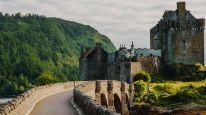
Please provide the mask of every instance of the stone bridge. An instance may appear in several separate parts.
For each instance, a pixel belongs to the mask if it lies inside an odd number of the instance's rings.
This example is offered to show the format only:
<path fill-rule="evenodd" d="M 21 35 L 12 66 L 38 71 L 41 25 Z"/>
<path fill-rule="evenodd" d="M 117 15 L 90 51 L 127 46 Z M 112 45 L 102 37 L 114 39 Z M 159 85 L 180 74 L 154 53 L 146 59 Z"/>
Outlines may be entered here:
<path fill-rule="evenodd" d="M 129 101 L 132 97 L 132 87 L 128 84 L 123 82 L 117 81 L 108 81 L 104 80 L 106 81 L 79 81 L 63 83 L 58 83 L 49 85 L 41 86 L 36 87 L 29 90 L 20 95 L 19 95 L 11 101 L 8 102 L 2 105 L 0 105 L 0 115 L 29 115 L 32 111 L 37 103 L 46 98 L 52 95 L 67 91 L 71 91 L 73 88 L 74 100 L 74 101 L 79 109 L 82 110 L 85 115 L 111 115 L 118 114 L 127 115 L 129 114 L 128 107 L 130 101 Z"/>
<path fill-rule="evenodd" d="M 129 115 L 129 111 L 128 108 L 130 104 L 130 100 L 132 100 L 133 90 L 132 85 L 126 84 L 128 83 L 117 81 L 111 80 L 107 81 L 106 80 L 102 81 L 91 81 L 87 83 L 77 86 L 74 90 L 74 99 L 75 103 L 79 106 L 86 115 L 109 115 L 116 114 Z"/>

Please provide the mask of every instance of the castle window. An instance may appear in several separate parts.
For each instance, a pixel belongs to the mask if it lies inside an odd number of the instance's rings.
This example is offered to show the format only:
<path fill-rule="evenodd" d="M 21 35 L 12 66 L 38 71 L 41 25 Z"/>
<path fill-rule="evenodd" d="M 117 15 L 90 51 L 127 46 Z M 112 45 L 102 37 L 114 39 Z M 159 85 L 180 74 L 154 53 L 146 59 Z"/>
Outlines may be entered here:
<path fill-rule="evenodd" d="M 183 40 L 183 48 L 185 51 L 186 47 L 186 42 L 187 41 Z"/>
<path fill-rule="evenodd" d="M 172 20 L 172 25 L 170 26 L 174 27 L 175 26 L 175 22 L 176 21 Z"/>

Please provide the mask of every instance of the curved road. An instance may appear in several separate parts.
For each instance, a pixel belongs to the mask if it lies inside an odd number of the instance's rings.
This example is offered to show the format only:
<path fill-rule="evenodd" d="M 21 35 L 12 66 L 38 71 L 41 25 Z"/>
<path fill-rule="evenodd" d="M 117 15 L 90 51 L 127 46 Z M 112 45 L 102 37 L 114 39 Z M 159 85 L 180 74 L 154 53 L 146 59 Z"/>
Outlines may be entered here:
<path fill-rule="evenodd" d="M 31 115 L 78 115 L 76 111 L 73 107 L 70 102 L 73 95 L 73 90 L 69 90 L 67 91 L 50 96 L 44 99 L 36 104 L 34 109 L 33 110 L 30 114 Z"/>

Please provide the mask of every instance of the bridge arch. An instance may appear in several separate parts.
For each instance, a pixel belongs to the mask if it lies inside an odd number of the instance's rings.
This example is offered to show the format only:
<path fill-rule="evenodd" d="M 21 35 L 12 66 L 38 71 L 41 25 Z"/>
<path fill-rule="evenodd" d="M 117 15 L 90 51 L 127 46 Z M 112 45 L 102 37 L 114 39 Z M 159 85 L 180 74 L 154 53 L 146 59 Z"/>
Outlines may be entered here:
<path fill-rule="evenodd" d="M 121 101 L 117 93 L 115 93 L 114 96 L 114 106 L 117 113 L 121 113 L 122 112 L 122 108 Z"/>
<path fill-rule="evenodd" d="M 105 106 L 107 109 L 108 106 L 106 97 L 104 93 L 101 93 L 101 105 Z"/>

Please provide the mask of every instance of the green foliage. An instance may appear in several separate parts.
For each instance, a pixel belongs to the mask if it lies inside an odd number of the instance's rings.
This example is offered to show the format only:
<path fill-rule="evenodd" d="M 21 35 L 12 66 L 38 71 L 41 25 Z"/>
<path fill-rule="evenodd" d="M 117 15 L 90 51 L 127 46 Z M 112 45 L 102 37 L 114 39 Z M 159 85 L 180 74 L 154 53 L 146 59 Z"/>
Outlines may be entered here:
<path fill-rule="evenodd" d="M 151 78 L 149 74 L 150 73 L 148 73 L 144 71 L 139 71 L 134 77 L 134 81 L 133 79 L 134 82 L 138 80 L 143 80 L 143 81 L 148 83 L 151 82 Z"/>
<path fill-rule="evenodd" d="M 134 82 L 134 86 L 135 94 L 136 96 L 141 97 L 145 94 L 147 93 L 147 83 L 142 80 Z"/>
<path fill-rule="evenodd" d="M 138 105 L 142 103 L 142 99 L 143 97 L 147 92 L 147 83 L 142 80 L 138 81 L 137 81 L 133 83 L 134 85 L 134 93 L 135 91 L 134 97 L 134 101 L 135 105 Z"/>
<path fill-rule="evenodd" d="M 173 86 L 173 84 L 167 82 L 163 85 L 162 89 L 164 92 L 172 94 L 177 92 L 179 90 L 177 89 Z"/>
<path fill-rule="evenodd" d="M 143 96 L 143 97 L 141 100 L 141 104 L 147 103 L 148 104 L 155 106 L 171 108 L 185 108 L 189 107 L 190 108 L 200 106 L 198 107 L 205 106 L 206 95 L 206 88 L 205 81 L 197 82 L 181 82 L 177 81 L 179 82 L 175 82 L 157 83 L 150 83 L 150 93 Z M 150 96 L 151 95 L 153 96 Z"/>
<path fill-rule="evenodd" d="M 48 71 L 43 72 L 42 74 L 39 74 L 41 75 L 37 77 L 37 84 L 41 85 L 45 85 L 57 82 L 56 78 L 55 77 L 52 72 Z"/>
<path fill-rule="evenodd" d="M 95 44 L 95 42 L 101 42 L 103 47 L 109 52 L 114 51 L 115 47 L 107 37 L 98 33 L 95 29 L 87 25 L 83 25 L 75 22 L 67 21 L 55 18 L 47 18 L 43 16 L 28 14 L 26 16 L 22 16 L 20 12 L 14 15 L 4 14 L 0 13 L 0 76 L 1 74 L 0 83 L 0 95 L 3 96 L 14 95 L 19 93 L 23 90 L 25 90 L 31 87 L 37 83 L 37 77 L 42 75 L 41 74 L 46 71 L 52 71 L 54 76 L 56 76 L 57 81 L 63 82 L 70 80 L 78 80 L 79 70 L 79 62 L 78 62 L 80 54 L 81 46 L 86 47 L 93 47 Z"/>
<path fill-rule="evenodd" d="M 154 94 L 147 94 L 145 95 L 144 95 L 142 100 L 144 101 L 142 102 L 153 104 L 157 102 L 158 100 L 158 96 Z"/>
<path fill-rule="evenodd" d="M 199 63 L 197 63 L 196 65 L 195 63 L 195 67 L 196 67 L 198 71 L 202 72 L 206 71 L 206 67 Z"/>
<path fill-rule="evenodd" d="M 198 93 L 205 95 L 206 95 L 206 86 L 202 86 L 198 88 L 197 89 Z"/>
<path fill-rule="evenodd" d="M 174 95 L 169 96 L 168 98 L 169 100 L 173 100 L 175 102 L 187 103 L 193 101 L 194 101 L 200 98 L 199 95 L 195 94 L 197 93 L 196 90 L 192 89 L 188 89 L 184 91 L 180 91 L 178 92 Z"/>

